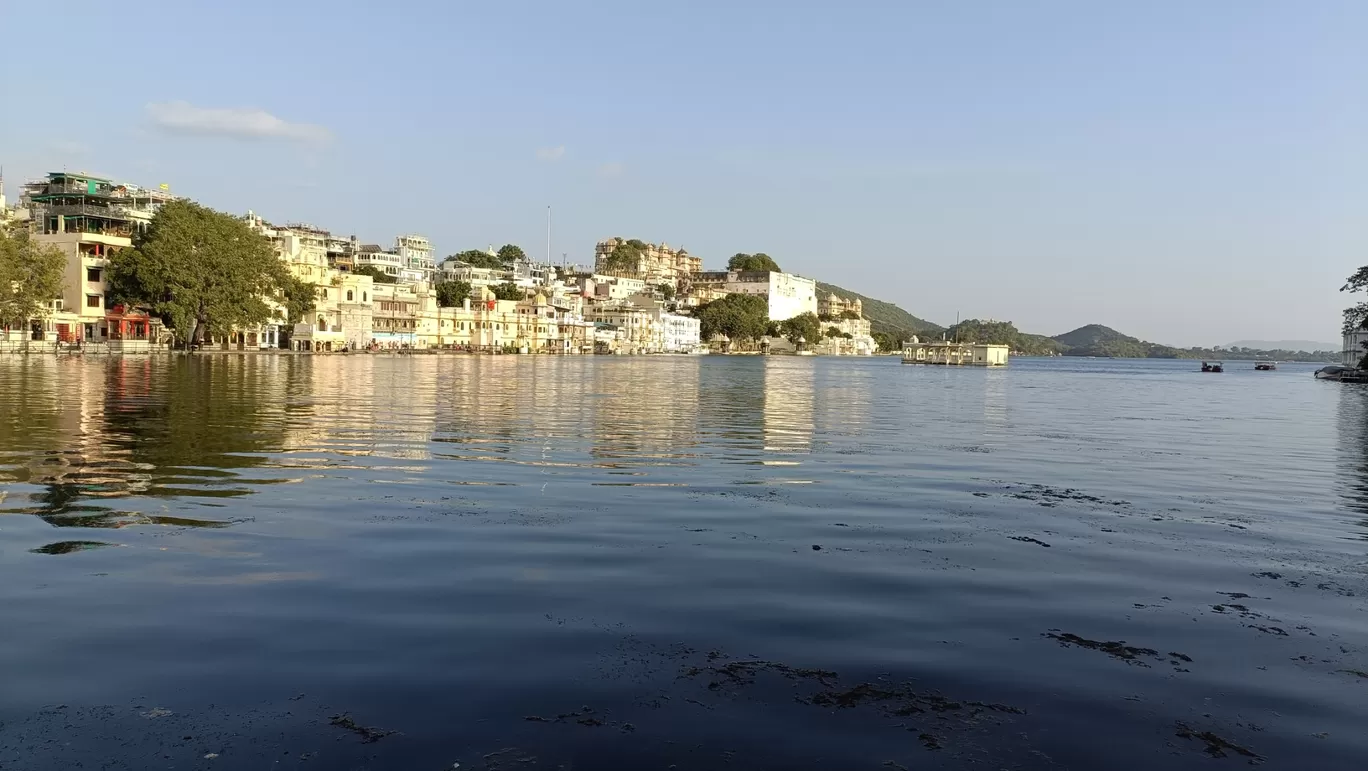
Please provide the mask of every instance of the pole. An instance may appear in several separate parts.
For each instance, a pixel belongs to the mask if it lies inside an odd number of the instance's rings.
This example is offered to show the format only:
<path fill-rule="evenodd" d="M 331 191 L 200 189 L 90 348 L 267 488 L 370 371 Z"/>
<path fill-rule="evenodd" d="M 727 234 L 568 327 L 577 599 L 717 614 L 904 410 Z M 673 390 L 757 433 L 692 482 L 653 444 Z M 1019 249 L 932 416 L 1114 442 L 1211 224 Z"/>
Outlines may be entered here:
<path fill-rule="evenodd" d="M 551 229 L 552 225 L 551 220 L 551 206 L 547 205 L 547 238 L 546 261 L 548 265 L 552 264 L 551 251 Z"/>

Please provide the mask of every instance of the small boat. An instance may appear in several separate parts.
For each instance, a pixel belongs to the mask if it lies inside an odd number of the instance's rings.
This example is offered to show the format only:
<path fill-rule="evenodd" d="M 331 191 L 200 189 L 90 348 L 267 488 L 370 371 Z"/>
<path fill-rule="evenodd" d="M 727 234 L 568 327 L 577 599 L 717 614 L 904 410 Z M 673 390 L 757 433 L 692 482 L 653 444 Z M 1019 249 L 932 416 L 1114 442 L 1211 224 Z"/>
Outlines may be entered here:
<path fill-rule="evenodd" d="M 1317 370 L 1313 373 L 1315 378 L 1333 381 L 1352 380 L 1358 379 L 1359 375 L 1359 371 L 1353 368 L 1336 365 L 1330 365 Z"/>
<path fill-rule="evenodd" d="M 1218 361 L 1212 362 L 1203 361 L 1201 369 L 1202 372 L 1208 372 L 1219 373 L 1223 372 L 1223 362 Z"/>
<path fill-rule="evenodd" d="M 1277 368 L 1277 363 L 1273 361 L 1260 360 L 1255 362 L 1254 369 L 1257 371 L 1275 371 Z"/>

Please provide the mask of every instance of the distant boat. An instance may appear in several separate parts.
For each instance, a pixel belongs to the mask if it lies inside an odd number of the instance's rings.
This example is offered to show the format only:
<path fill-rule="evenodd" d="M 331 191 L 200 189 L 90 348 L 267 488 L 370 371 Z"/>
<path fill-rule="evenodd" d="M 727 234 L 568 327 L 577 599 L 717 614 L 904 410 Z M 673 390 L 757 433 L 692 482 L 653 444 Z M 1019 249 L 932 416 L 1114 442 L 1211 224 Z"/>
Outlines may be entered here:
<path fill-rule="evenodd" d="M 1259 371 L 1273 371 L 1277 369 L 1277 361 L 1260 360 L 1255 362 L 1254 370 Z"/>
<path fill-rule="evenodd" d="M 1224 371 L 1223 362 L 1218 361 L 1212 362 L 1203 361 L 1200 371 L 1205 372 L 1220 373 Z"/>

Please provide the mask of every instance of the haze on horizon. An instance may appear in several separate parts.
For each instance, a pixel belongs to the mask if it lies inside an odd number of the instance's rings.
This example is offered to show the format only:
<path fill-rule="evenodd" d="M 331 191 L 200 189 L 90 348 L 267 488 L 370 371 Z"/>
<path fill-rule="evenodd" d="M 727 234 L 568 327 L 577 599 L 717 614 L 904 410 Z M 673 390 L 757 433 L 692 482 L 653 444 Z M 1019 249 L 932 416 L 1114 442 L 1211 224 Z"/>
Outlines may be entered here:
<path fill-rule="evenodd" d="M 1058 0 L 1027 4 L 982 0 L 945 4 L 775 2 L 650 4 L 614 1 L 578 8 L 551 2 L 240 3 L 213 8 L 155 0 L 133 5 L 69 1 L 59 19 L 40 3 L 7 8 L 0 153 L 11 198 L 25 179 L 63 168 L 158 185 L 232 213 L 255 210 L 273 222 L 303 221 L 384 244 L 400 233 L 427 234 L 441 254 L 513 241 L 537 257 L 546 253 L 545 207 L 554 206 L 553 259 L 589 263 L 596 240 L 615 235 L 683 245 L 717 268 L 734 252 L 767 251 L 786 269 L 893 302 L 939 324 L 970 317 L 1012 320 L 1023 331 L 1055 335 L 1092 322 L 1165 345 L 1211 345 L 1239 339 L 1334 339 L 1347 298 L 1337 288 L 1368 256 L 1368 6 L 1356 0 L 1113 4 Z M 60 27 L 75 17 L 99 44 Z"/>

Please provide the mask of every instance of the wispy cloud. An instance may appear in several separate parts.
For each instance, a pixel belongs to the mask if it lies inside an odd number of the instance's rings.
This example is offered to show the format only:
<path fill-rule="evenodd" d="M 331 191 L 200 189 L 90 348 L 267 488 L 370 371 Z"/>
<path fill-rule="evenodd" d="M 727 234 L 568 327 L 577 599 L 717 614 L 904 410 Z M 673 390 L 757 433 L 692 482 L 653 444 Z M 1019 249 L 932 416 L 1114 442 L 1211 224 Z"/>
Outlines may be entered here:
<path fill-rule="evenodd" d="M 228 108 L 200 107 L 182 101 L 147 104 L 146 111 L 153 124 L 164 131 L 180 134 L 248 139 L 280 139 L 307 142 L 319 142 L 327 140 L 332 135 L 324 126 L 286 121 L 258 108 Z"/>
<path fill-rule="evenodd" d="M 624 172 L 625 168 L 623 164 L 618 162 L 608 162 L 599 167 L 598 172 L 598 176 L 608 178 L 621 176 Z"/>
<path fill-rule="evenodd" d="M 556 161 L 563 157 L 566 149 L 565 145 L 561 145 L 554 147 L 538 148 L 536 151 L 536 157 L 541 160 L 546 161 Z"/>
<path fill-rule="evenodd" d="M 91 152 L 90 146 L 81 142 L 69 140 L 54 140 L 48 143 L 48 148 L 54 152 L 66 156 L 70 156 L 85 155 Z"/>

